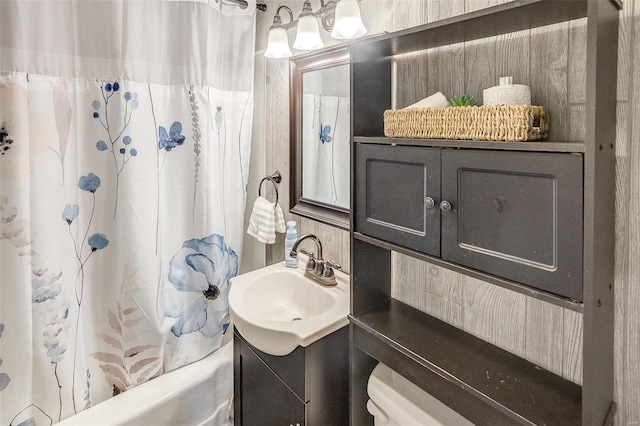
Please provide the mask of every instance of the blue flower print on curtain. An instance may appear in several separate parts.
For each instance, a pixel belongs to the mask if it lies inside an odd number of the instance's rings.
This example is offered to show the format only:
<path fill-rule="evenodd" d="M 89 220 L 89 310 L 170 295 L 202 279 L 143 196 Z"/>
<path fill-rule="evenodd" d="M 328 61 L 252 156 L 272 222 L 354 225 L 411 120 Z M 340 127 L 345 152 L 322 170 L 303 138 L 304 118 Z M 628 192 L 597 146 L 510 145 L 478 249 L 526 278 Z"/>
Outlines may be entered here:
<path fill-rule="evenodd" d="M 319 137 L 322 144 L 331 142 L 332 141 L 332 137 L 330 136 L 331 130 L 331 126 L 329 125 L 323 126 L 321 122 L 320 127 L 320 133 Z"/>
<path fill-rule="evenodd" d="M 170 127 L 169 134 L 164 126 L 158 126 L 158 150 L 160 151 L 164 150 L 162 157 L 162 161 L 158 163 L 158 183 L 157 187 L 158 201 L 158 206 L 156 216 L 156 255 L 158 251 L 158 247 L 160 224 L 160 199 L 161 195 L 160 190 L 160 179 L 167 155 L 172 149 L 182 146 L 186 138 L 182 134 L 182 124 L 175 120 Z M 157 160 L 160 161 L 159 155 Z"/>
<path fill-rule="evenodd" d="M 77 218 L 79 213 L 79 207 L 77 204 L 71 205 L 72 204 L 67 204 L 64 209 L 62 215 L 62 219 L 68 223 L 69 225 L 71 224 L 73 220 Z"/>
<path fill-rule="evenodd" d="M 85 266 L 94 253 L 107 247 L 109 243 L 106 235 L 102 233 L 93 233 L 89 235 L 93 222 L 96 206 L 96 191 L 101 187 L 101 179 L 93 173 L 89 173 L 85 176 L 81 176 L 78 181 L 77 185 L 79 189 L 90 193 L 92 205 L 87 226 L 84 231 L 75 236 L 72 230 L 72 223 L 79 216 L 80 208 L 78 204 L 66 204 L 61 215 L 62 220 L 66 222 L 68 226 L 68 232 L 73 243 L 74 252 L 78 265 L 78 271 L 76 275 L 75 296 L 77 307 L 77 314 L 75 328 L 75 339 L 73 359 L 72 385 L 75 390 L 75 386 L 77 351 L 78 347 L 77 343 L 85 285 Z M 72 390 L 74 414 L 78 412 L 75 395 L 75 391 Z M 88 252 L 85 252 L 85 242 L 89 249 Z M 87 398 L 85 394 L 85 407 L 87 404 Z"/>
<path fill-rule="evenodd" d="M 117 93 L 121 93 L 119 83 L 116 81 L 112 83 L 101 83 L 100 85 L 102 100 L 93 100 L 92 105 L 94 110 L 93 114 L 93 118 L 97 120 L 106 132 L 107 140 L 99 140 L 96 144 L 97 151 L 105 151 L 111 153 L 113 160 L 116 178 L 114 210 L 114 218 L 117 212 L 120 177 L 124 170 L 127 163 L 138 154 L 137 150 L 132 147 L 132 138 L 124 134 L 130 123 L 133 111 L 139 106 L 136 92 L 126 92 L 121 96 L 124 100 L 124 112 L 122 117 L 109 117 L 109 103 L 111 98 Z M 122 119 L 122 124 L 120 128 L 115 127 Z M 104 107 L 103 111 L 100 110 Z"/>
<path fill-rule="evenodd" d="M 11 379 L 8 375 L 8 374 L 0 372 L 0 391 L 4 390 L 8 385 Z M 1 338 L 4 331 L 4 324 L 0 324 L 0 338 Z M 0 359 L 0 366 L 1 366 L 3 362 L 1 358 Z"/>
<path fill-rule="evenodd" d="M 168 280 L 182 296 L 180 305 L 174 306 L 170 303 L 165 312 L 165 316 L 178 319 L 171 330 L 176 337 L 198 331 L 205 337 L 214 337 L 226 331 L 229 325 L 229 309 L 228 302 L 229 280 L 238 273 L 238 257 L 234 250 L 226 246 L 224 238 L 217 233 L 208 237 L 200 239 L 192 239 L 185 242 L 180 250 L 171 259 L 169 266 Z"/>
<path fill-rule="evenodd" d="M 159 126 L 158 137 L 158 147 L 160 150 L 164 149 L 168 152 L 177 147 L 182 145 L 185 140 L 185 136 L 181 134 L 182 132 L 182 124 L 175 120 L 171 126 L 168 135 L 166 128 L 162 126 Z"/>
<path fill-rule="evenodd" d="M 17 256 L 26 256 L 31 267 L 31 300 L 35 308 L 27 316 L 30 329 L 36 326 L 34 313 L 38 312 L 45 330 L 41 333 L 42 344 L 53 367 L 53 377 L 48 379 L 41 375 L 40 380 L 51 381 L 57 385 L 58 412 L 57 421 L 60 421 L 63 401 L 63 394 L 68 388 L 61 379 L 58 367 L 67 350 L 68 322 L 70 304 L 62 285 L 63 271 L 50 261 L 50 258 L 42 247 L 36 248 L 37 235 L 33 231 L 29 220 L 21 218 L 18 209 L 10 204 L 7 195 L 0 195 L 0 240 L 9 241 L 16 249 Z M 32 413 L 42 420 L 38 424 L 53 424 L 55 420 L 33 402 L 29 401 L 28 405 L 20 410 L 8 424 L 17 425 L 33 420 Z M 0 391 L 7 389 L 11 384 L 11 378 L 16 379 L 15 374 L 0 373 Z M 76 214 L 70 205 L 62 216 L 70 218 Z M 37 357 L 35 344 L 37 336 L 33 335 L 33 358 Z M 0 324 L 0 339 L 5 331 L 4 325 Z M 10 346 L 4 346 L 5 352 Z M 0 367 L 4 361 L 0 359 Z M 54 405 L 48 405 L 51 410 Z"/>
<path fill-rule="evenodd" d="M 61 284 L 62 272 L 55 267 L 33 268 L 32 287 L 32 303 L 39 305 L 42 320 L 45 330 L 42 334 L 43 340 L 42 344 L 46 349 L 46 354 L 54 368 L 54 376 L 57 384 L 59 405 L 57 420 L 61 420 L 63 406 L 62 402 L 63 386 L 58 371 L 59 364 L 62 362 L 67 351 L 68 330 L 70 325 L 69 316 L 70 301 L 62 290 Z"/>

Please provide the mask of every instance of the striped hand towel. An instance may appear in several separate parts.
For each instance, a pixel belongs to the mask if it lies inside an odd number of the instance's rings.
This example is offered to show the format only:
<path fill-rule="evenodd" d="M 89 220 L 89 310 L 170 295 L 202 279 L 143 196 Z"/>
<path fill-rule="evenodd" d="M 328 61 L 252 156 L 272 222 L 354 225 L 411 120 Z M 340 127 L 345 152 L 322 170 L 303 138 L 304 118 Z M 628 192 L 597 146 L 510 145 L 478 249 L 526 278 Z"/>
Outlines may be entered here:
<path fill-rule="evenodd" d="M 247 233 L 255 238 L 259 241 L 266 244 L 275 244 L 275 232 L 285 233 L 286 229 L 282 210 L 280 206 L 270 202 L 265 198 L 260 196 L 255 201 L 250 219 Z"/>

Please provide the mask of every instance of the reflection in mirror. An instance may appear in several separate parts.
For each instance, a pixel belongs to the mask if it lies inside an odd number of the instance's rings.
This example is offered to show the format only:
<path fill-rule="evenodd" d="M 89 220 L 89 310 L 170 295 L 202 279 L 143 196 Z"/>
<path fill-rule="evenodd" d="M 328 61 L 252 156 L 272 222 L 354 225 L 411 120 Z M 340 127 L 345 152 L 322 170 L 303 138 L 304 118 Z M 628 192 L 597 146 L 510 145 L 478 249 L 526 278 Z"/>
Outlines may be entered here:
<path fill-rule="evenodd" d="M 291 173 L 296 179 L 292 179 L 290 212 L 347 229 L 349 224 L 350 184 L 349 164 L 350 160 L 350 69 L 348 48 L 343 46 L 330 48 L 293 58 L 291 64 Z"/>
<path fill-rule="evenodd" d="M 302 124 L 302 145 L 303 169 L 302 197 L 346 209 L 349 209 L 349 148 L 350 144 L 349 95 L 349 64 L 303 73 Z"/>

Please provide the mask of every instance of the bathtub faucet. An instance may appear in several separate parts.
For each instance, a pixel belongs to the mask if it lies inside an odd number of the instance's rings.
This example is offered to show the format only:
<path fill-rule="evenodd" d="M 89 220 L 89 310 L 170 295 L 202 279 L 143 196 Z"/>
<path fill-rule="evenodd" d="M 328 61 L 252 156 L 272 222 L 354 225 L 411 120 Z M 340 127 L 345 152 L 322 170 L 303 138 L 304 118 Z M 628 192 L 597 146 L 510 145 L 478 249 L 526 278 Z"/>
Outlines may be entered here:
<path fill-rule="evenodd" d="M 314 253 L 303 249 L 300 250 L 301 253 L 306 254 L 309 258 L 305 267 L 305 276 L 309 278 L 323 286 L 330 287 L 335 286 L 337 283 L 335 276 L 334 269 L 341 269 L 342 266 L 329 260 L 324 261 L 322 253 L 322 245 L 320 239 L 316 236 L 312 234 L 307 234 L 300 237 L 295 243 L 290 253 L 291 257 L 296 258 L 298 253 L 298 248 L 302 241 L 308 239 L 313 240 L 316 246 L 317 258 Z"/>

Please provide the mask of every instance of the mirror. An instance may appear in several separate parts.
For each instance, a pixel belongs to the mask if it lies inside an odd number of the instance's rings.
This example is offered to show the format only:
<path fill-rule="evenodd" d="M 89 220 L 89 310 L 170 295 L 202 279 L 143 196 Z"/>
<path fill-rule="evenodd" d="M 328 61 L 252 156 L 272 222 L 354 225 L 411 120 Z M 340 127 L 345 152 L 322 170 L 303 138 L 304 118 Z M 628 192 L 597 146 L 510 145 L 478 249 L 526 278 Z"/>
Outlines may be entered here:
<path fill-rule="evenodd" d="M 295 57 L 290 62 L 291 77 L 290 92 L 290 123 L 291 129 L 290 150 L 291 168 L 290 209 L 292 213 L 349 230 L 350 182 L 350 148 L 351 140 L 350 117 L 350 68 L 348 47 L 338 46 Z"/>

